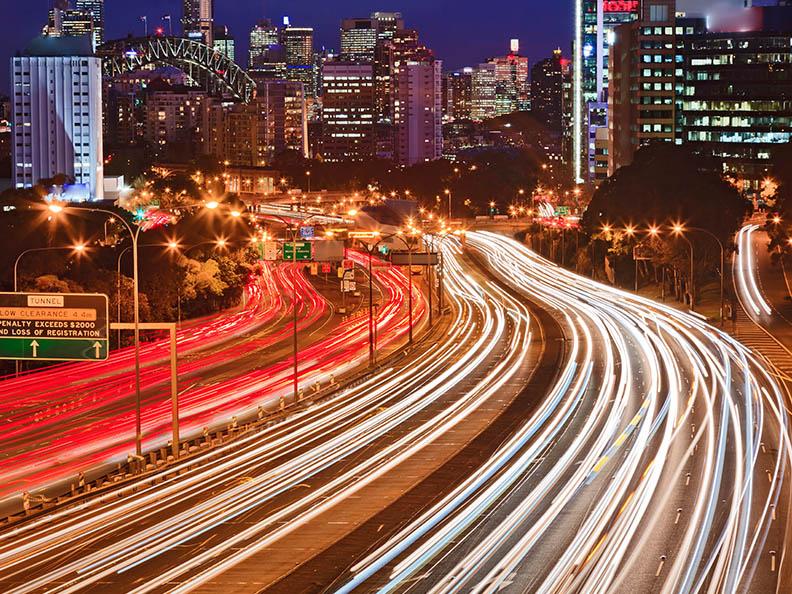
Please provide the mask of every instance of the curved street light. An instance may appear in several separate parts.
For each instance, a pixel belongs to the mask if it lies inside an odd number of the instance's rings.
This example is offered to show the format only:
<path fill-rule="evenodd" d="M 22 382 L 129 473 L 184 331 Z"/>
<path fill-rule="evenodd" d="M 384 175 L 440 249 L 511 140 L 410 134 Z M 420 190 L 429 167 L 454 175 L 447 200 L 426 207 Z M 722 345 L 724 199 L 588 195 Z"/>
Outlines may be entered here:
<path fill-rule="evenodd" d="M 55 213 L 66 212 L 74 210 L 102 213 L 114 218 L 126 227 L 132 240 L 133 256 L 134 309 L 134 335 L 136 395 L 135 406 L 136 428 L 136 453 L 139 458 L 142 454 L 141 396 L 140 381 L 140 356 L 139 311 L 139 293 L 138 240 L 142 227 L 138 225 L 135 231 L 123 217 L 119 217 L 116 213 L 105 209 L 89 207 L 79 207 L 71 206 L 67 208 L 59 204 L 51 204 L 48 209 Z"/>

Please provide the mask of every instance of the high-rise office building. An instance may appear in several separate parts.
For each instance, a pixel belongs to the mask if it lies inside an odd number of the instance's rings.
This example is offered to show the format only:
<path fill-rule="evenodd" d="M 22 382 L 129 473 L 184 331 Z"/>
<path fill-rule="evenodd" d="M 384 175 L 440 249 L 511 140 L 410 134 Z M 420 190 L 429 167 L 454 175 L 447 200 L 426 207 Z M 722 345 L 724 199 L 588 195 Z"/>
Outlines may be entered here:
<path fill-rule="evenodd" d="M 531 112 L 536 120 L 548 130 L 555 134 L 560 135 L 562 131 L 562 103 L 563 83 L 561 49 L 555 51 L 553 57 L 539 61 L 531 68 Z"/>
<path fill-rule="evenodd" d="M 213 43 L 214 11 L 213 0 L 182 0 L 182 16 L 181 21 L 182 25 L 183 35 L 185 37 L 201 40 L 212 47 Z"/>
<path fill-rule="evenodd" d="M 478 121 L 493 117 L 496 107 L 496 68 L 495 64 L 489 63 L 483 63 L 474 68 L 471 74 L 471 100 L 470 115 L 471 119 Z"/>
<path fill-rule="evenodd" d="M 73 8 L 68 0 L 58 0 L 50 11 L 48 24 L 44 31 L 45 35 L 53 37 L 79 37 L 87 35 L 91 37 L 92 46 L 94 50 L 104 42 L 104 5 L 103 0 L 76 0 Z"/>
<path fill-rule="evenodd" d="M 280 35 L 278 27 L 273 25 L 269 18 L 260 20 L 257 25 L 253 27 L 250 33 L 249 42 L 248 69 L 254 69 L 256 63 L 260 63 L 264 61 L 267 53 L 271 47 L 280 44 Z"/>
<path fill-rule="evenodd" d="M 377 24 L 379 40 L 383 41 L 392 39 L 395 32 L 404 29 L 404 23 L 401 12 L 385 12 L 379 11 L 370 13 L 370 18 L 376 20 Z"/>
<path fill-rule="evenodd" d="M 79 11 L 89 14 L 92 22 L 92 34 L 94 49 L 105 42 L 104 17 L 104 0 L 76 0 L 74 8 Z"/>
<path fill-rule="evenodd" d="M 234 62 L 235 59 L 235 43 L 234 36 L 229 33 L 227 26 L 214 26 L 213 41 L 213 46 L 215 50 L 224 55 Z"/>
<path fill-rule="evenodd" d="M 281 43 L 284 49 L 286 66 L 286 79 L 294 81 L 302 82 L 306 96 L 312 99 L 315 97 L 315 85 L 313 39 L 313 28 L 301 28 L 288 26 L 283 28 L 281 32 Z"/>
<path fill-rule="evenodd" d="M 41 179 L 63 174 L 72 179 L 85 199 L 99 200 L 103 198 L 102 75 L 101 59 L 94 56 L 88 38 L 67 38 L 39 37 L 31 42 L 22 55 L 11 59 L 13 107 L 14 149 L 13 153 L 15 186 L 19 188 L 33 186 Z"/>
<path fill-rule="evenodd" d="M 438 60 L 405 60 L 394 65 L 393 104 L 394 146 L 394 159 L 398 164 L 408 166 L 421 162 L 431 161 L 442 157 L 442 62 Z"/>
<path fill-rule="evenodd" d="M 597 171 L 594 180 L 599 181 L 620 167 L 631 163 L 636 150 L 649 141 L 673 141 L 675 130 L 675 76 L 677 67 L 675 41 L 675 0 L 646 0 L 642 3 L 639 21 L 620 26 L 616 30 L 611 55 L 610 91 L 608 101 L 610 120 L 608 124 L 607 167 L 606 172 Z"/>
<path fill-rule="evenodd" d="M 726 174 L 740 180 L 745 191 L 760 191 L 764 179 L 768 176 L 775 151 L 792 140 L 792 53 L 789 48 L 792 37 L 792 13 L 789 21 L 778 30 L 704 33 L 678 35 L 678 52 L 683 61 L 684 80 L 678 80 L 682 87 L 678 102 L 680 131 L 678 141 L 719 160 Z"/>
<path fill-rule="evenodd" d="M 447 100 L 446 115 L 449 120 L 467 119 L 471 119 L 472 97 L 472 84 L 473 68 L 464 68 L 463 70 L 452 72 L 447 74 Z"/>
<path fill-rule="evenodd" d="M 590 114 L 590 110 L 601 111 L 601 105 L 607 102 L 608 76 L 610 46 L 613 42 L 613 29 L 621 24 L 631 22 L 638 18 L 639 0 L 575 0 L 575 39 L 573 47 L 573 139 L 574 143 L 572 160 L 574 183 L 581 183 L 587 180 L 593 171 L 593 164 L 585 162 L 591 146 L 591 138 L 596 137 L 596 130 L 587 130 L 588 121 L 599 121 L 598 113 Z"/>
<path fill-rule="evenodd" d="M 377 19 L 371 18 L 350 19 L 342 19 L 340 37 L 340 59 L 352 62 L 373 62 L 375 49 L 379 38 L 379 24 Z"/>
<path fill-rule="evenodd" d="M 512 40 L 512 52 L 506 56 L 492 58 L 487 61 L 495 66 L 496 92 L 496 108 L 493 116 L 505 115 L 517 111 L 522 111 L 530 109 L 529 78 L 529 62 L 527 58 L 519 56 L 519 44 L 517 40 Z"/>
<path fill-rule="evenodd" d="M 372 158 L 375 154 L 374 120 L 375 116 L 374 85 L 373 64 L 338 61 L 326 61 L 323 72 L 322 145 L 322 155 L 325 161 L 361 160 Z"/>

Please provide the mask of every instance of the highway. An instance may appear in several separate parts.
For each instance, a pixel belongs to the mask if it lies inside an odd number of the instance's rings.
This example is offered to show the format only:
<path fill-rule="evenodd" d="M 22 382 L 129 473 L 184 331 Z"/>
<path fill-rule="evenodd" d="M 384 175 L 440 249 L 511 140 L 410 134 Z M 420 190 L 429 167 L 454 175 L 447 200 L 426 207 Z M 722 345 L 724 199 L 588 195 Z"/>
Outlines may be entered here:
<path fill-rule="evenodd" d="M 233 454 L 206 464 L 219 453 L 206 453 L 204 464 L 186 463 L 146 480 L 0 532 L 0 583 L 4 592 L 62 592 L 85 591 L 164 592 L 188 591 L 205 587 L 210 591 L 256 591 L 264 579 L 274 580 L 307 551 L 288 548 L 274 554 L 270 547 L 311 526 L 313 520 L 344 505 L 354 504 L 342 521 L 329 523 L 331 534 L 317 535 L 318 542 L 344 535 L 348 517 L 385 507 L 401 488 L 408 489 L 430 465 L 441 466 L 451 452 L 476 435 L 468 426 L 486 427 L 525 386 L 544 347 L 532 341 L 533 322 L 527 308 L 484 279 L 475 280 L 460 266 L 461 249 L 449 244 L 445 280 L 455 317 L 438 340 L 429 343 L 425 352 L 377 373 L 326 401 L 297 411 L 283 422 L 236 442 Z M 258 568 L 252 579 L 242 580 L 231 570 L 246 571 L 249 563 Z M 367 488 L 387 488 L 386 497 L 362 497 Z M 402 473 L 410 465 L 414 479 Z M 430 463 L 426 451 L 436 452 Z M 341 346 L 334 352 L 344 356 Z"/>
<path fill-rule="evenodd" d="M 367 352 L 367 323 L 360 315 L 345 321 L 331 315 L 332 307 L 301 272 L 295 276 L 290 263 L 270 269 L 266 267 L 264 277 L 249 285 L 247 306 L 238 311 L 187 324 L 177 337 L 180 359 L 179 368 L 180 418 L 183 437 L 201 433 L 203 427 L 229 422 L 232 415 L 255 413 L 257 407 L 277 408 L 280 396 L 291 395 L 292 371 L 290 359 L 291 345 L 292 282 L 298 283 L 298 327 L 301 338 L 300 385 L 306 387 L 346 368 L 326 356 L 334 344 L 342 343 L 348 347 L 337 354 L 346 356 L 347 369 L 359 363 Z M 0 428 L 0 472 L 5 479 L 0 489 L 0 501 L 62 481 L 75 481 L 76 474 L 124 459 L 134 448 L 134 373 L 130 368 L 133 355 L 131 348 L 113 352 L 107 363 L 62 365 L 0 383 Z M 166 340 L 146 344 L 141 348 L 144 368 L 141 377 L 145 450 L 169 441 L 170 411 L 168 344 Z M 396 269 L 376 272 L 377 286 L 385 296 L 377 319 L 383 348 L 407 332 L 406 279 Z M 425 308 L 417 290 L 415 296 L 415 321 L 420 321 Z"/>
<path fill-rule="evenodd" d="M 290 574 L 265 592 L 674 592 L 783 592 L 788 580 L 786 550 L 790 450 L 784 392 L 761 359 L 727 335 L 705 324 L 700 318 L 576 276 L 540 258 L 512 240 L 487 233 L 469 233 L 467 242 L 499 276 L 526 297 L 554 312 L 563 328 L 567 346 L 562 372 L 548 390 L 542 406 L 464 480 L 411 515 L 381 514 L 357 530 L 370 536 L 369 542 L 351 535 Z"/>
<path fill-rule="evenodd" d="M 785 391 L 763 359 L 700 318 L 575 275 L 547 262 L 513 240 L 489 233 L 468 233 L 468 256 L 453 239 L 441 243 L 453 316 L 441 336 L 424 351 L 232 445 L 154 477 L 0 531 L 0 583 L 4 592 L 357 592 L 783 592 L 789 563 L 786 557 L 790 460 Z"/>

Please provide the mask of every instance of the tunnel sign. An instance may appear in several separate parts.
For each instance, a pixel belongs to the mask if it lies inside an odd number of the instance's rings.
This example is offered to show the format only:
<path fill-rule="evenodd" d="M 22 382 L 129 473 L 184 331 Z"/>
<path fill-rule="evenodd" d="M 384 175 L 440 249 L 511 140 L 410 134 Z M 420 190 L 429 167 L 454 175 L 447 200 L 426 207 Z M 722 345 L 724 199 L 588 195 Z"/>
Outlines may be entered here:
<path fill-rule="evenodd" d="M 101 294 L 86 294 L 0 293 L 0 359 L 82 361 L 95 361 L 106 360 L 109 355 L 109 334 L 108 297 Z"/>

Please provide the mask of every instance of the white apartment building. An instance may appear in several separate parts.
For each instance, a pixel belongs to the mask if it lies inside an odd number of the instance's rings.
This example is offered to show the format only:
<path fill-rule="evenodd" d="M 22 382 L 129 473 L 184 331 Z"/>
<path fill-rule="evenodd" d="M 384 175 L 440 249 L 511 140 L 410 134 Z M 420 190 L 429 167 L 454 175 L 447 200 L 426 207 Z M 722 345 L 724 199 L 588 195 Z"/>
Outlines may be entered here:
<path fill-rule="evenodd" d="M 33 187 L 40 179 L 63 174 L 74 180 L 75 185 L 84 187 L 86 196 L 92 200 L 101 200 L 103 196 L 102 91 L 101 58 L 93 57 L 86 38 L 42 38 L 34 39 L 21 57 L 11 58 L 12 96 L 14 182 L 17 188 Z"/>

